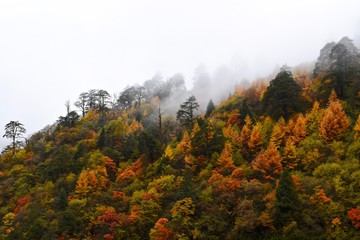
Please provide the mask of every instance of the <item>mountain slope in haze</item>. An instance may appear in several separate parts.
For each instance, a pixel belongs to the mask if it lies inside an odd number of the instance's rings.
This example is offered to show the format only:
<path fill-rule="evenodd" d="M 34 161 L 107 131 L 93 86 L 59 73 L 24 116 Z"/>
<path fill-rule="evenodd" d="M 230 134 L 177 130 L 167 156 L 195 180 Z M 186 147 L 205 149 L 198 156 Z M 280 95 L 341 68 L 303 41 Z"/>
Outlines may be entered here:
<path fill-rule="evenodd" d="M 57 123 L 34 134 L 23 147 L 7 148 L 2 152 L 0 162 L 0 235 L 4 239 L 358 239 L 360 232 L 360 132 L 359 105 L 360 57 L 350 38 L 344 38 L 340 42 L 326 45 L 321 52 L 314 69 L 290 71 L 286 66 L 269 82 L 265 80 L 255 81 L 249 88 L 237 87 L 232 95 L 215 108 L 209 103 L 206 114 L 199 115 L 183 126 L 178 123 L 174 114 L 164 110 L 162 102 L 167 97 L 184 91 L 179 77 L 167 83 L 169 87 L 161 87 L 164 82 L 126 88 L 114 103 L 105 91 L 95 90 L 81 94 L 76 104 L 82 111 L 80 116 L 68 108 L 66 116 L 59 117 Z M 189 105 L 183 104 L 183 111 L 189 111 Z"/>

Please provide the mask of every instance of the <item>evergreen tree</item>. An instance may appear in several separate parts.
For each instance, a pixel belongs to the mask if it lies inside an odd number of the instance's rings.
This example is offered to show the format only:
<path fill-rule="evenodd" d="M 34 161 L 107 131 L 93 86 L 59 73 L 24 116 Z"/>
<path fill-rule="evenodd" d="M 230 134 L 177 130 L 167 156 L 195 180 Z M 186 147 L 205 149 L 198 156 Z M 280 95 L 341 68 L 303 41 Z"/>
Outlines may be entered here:
<path fill-rule="evenodd" d="M 264 113 L 276 119 L 283 117 L 286 119 L 290 119 L 290 116 L 302 110 L 302 105 L 301 88 L 294 80 L 291 73 L 287 67 L 283 66 L 280 73 L 272 80 L 264 95 L 263 102 Z"/>
<path fill-rule="evenodd" d="M 195 97 L 196 96 L 190 96 L 182 105 L 181 103 L 180 108 L 177 113 L 177 119 L 180 123 L 183 126 L 188 127 L 192 126 L 193 121 L 195 117 L 194 113 L 199 107 L 199 105 Z"/>
<path fill-rule="evenodd" d="M 288 169 L 284 169 L 279 181 L 279 184 L 276 190 L 276 197 L 274 218 L 274 222 L 277 227 L 283 227 L 294 221 L 298 220 L 299 200 L 297 191 L 293 180 Z"/>
<path fill-rule="evenodd" d="M 65 210 L 68 205 L 67 194 L 64 188 L 61 188 L 60 192 L 59 193 L 59 194 L 55 200 L 55 208 L 60 211 L 65 211 Z"/>
<path fill-rule="evenodd" d="M 15 153 L 16 149 L 20 144 L 22 142 L 18 141 L 19 138 L 23 138 L 23 134 L 27 133 L 26 132 L 26 129 L 25 129 L 23 124 L 17 121 L 10 121 L 9 123 L 5 125 L 5 134 L 2 136 L 4 137 L 12 139 L 12 146 L 13 156 Z"/>
<path fill-rule="evenodd" d="M 210 99 L 209 103 L 208 103 L 205 115 L 205 118 L 208 118 L 213 111 L 215 110 L 215 106 L 212 100 Z"/>

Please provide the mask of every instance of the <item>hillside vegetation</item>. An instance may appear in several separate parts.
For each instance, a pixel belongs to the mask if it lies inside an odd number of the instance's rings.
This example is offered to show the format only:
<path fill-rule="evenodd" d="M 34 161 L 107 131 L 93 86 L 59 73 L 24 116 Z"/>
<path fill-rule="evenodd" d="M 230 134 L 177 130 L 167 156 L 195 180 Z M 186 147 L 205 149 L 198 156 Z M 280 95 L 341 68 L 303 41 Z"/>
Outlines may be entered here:
<path fill-rule="evenodd" d="M 110 96 L 105 90 L 93 90 L 81 93 L 75 105 L 81 111 L 71 111 L 68 103 L 66 116 L 60 116 L 56 123 L 34 134 L 25 143 L 15 137 L 10 145 L 3 150 L 0 160 L 0 239 L 7 239 L 214 239 L 360 239 L 360 54 L 350 39 L 346 37 L 337 43 L 329 43 L 321 51 L 314 69 L 297 67 L 292 70 L 285 66 L 270 81 L 260 80 L 254 82 L 247 88 L 238 86 L 232 95 L 215 107 L 210 98 L 206 111 L 198 113 L 198 98 L 185 90 L 183 79 L 177 75 L 167 81 L 152 79 L 143 84 L 128 87 L 114 101 L 110 101 Z M 186 101 L 177 103 L 178 110 L 172 112 L 166 107 L 185 94 L 189 94 Z M 7 129 L 20 125 L 14 121 Z"/>

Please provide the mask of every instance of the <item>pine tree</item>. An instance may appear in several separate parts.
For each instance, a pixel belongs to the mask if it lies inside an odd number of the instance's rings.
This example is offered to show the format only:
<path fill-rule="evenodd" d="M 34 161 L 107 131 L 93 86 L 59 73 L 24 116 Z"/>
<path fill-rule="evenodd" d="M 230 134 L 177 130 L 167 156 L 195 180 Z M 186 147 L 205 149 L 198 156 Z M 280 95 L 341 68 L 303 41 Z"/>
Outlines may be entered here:
<path fill-rule="evenodd" d="M 297 190 L 292 177 L 291 176 L 289 170 L 285 169 L 280 177 L 279 184 L 276 190 L 276 194 L 275 211 L 273 219 L 275 224 L 278 228 L 283 227 L 293 221 L 298 221 L 298 212 L 300 203 Z"/>
<path fill-rule="evenodd" d="M 193 121 L 195 117 L 195 112 L 199 107 L 199 105 L 195 97 L 196 96 L 191 96 L 182 104 L 180 105 L 180 109 L 178 110 L 176 118 L 177 118 L 181 125 L 187 127 L 191 127 L 193 123 Z"/>
<path fill-rule="evenodd" d="M 301 94 L 301 87 L 295 82 L 289 69 L 287 66 L 283 66 L 280 73 L 271 81 L 269 86 L 264 94 L 263 103 L 264 108 L 264 112 L 270 116 L 275 119 L 282 117 L 289 119 L 291 115 L 298 112 L 302 110 L 302 104 L 303 100 Z"/>
<path fill-rule="evenodd" d="M 208 103 L 205 115 L 205 118 L 208 118 L 215 109 L 215 106 L 212 100 L 210 99 L 209 103 Z"/>

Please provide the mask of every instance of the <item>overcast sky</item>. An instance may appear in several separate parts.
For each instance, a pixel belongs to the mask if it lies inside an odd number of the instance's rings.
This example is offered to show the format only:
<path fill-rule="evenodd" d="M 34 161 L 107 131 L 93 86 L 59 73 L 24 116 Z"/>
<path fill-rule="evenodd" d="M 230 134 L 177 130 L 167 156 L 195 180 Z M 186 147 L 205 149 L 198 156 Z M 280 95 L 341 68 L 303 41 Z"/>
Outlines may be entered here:
<path fill-rule="evenodd" d="M 67 99 L 74 102 L 80 93 L 93 88 L 107 90 L 110 94 L 121 91 L 126 85 L 144 82 L 159 71 L 165 78 L 179 72 L 185 74 L 187 87 L 191 87 L 194 69 L 200 64 L 204 64 L 210 72 L 224 64 L 243 72 L 243 77 L 252 78 L 270 73 L 276 65 L 287 64 L 291 66 L 315 60 L 324 44 L 330 41 L 337 41 L 345 34 L 351 38 L 359 38 L 360 28 L 360 0 L 254 0 L 250 1 L 234 0 L 180 0 L 166 0 L 76 1 L 0 0 L 0 134 L 4 135 L 3 126 L 11 120 L 18 120 L 24 124 L 30 134 L 49 124 L 54 123 L 59 116 L 66 114 L 64 104 Z M 3 138 L 0 144 L 4 144 Z"/>

